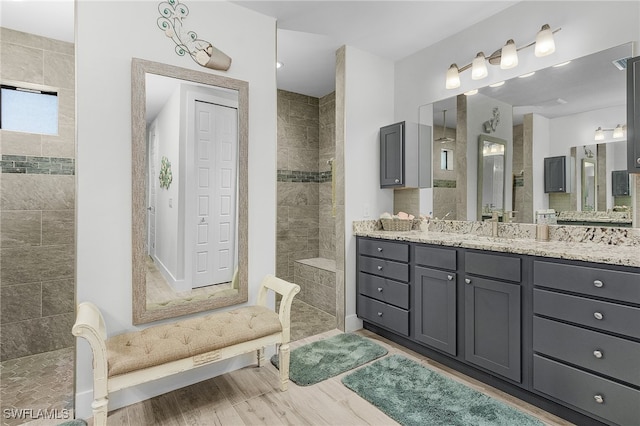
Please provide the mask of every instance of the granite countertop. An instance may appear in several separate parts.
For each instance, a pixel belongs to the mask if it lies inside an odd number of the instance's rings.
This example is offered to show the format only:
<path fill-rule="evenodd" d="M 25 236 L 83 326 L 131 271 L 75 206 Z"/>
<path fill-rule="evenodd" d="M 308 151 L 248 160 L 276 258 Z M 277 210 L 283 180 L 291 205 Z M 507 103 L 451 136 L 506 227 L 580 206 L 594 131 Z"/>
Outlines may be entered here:
<path fill-rule="evenodd" d="M 570 211 L 560 211 L 557 217 L 557 221 L 572 222 L 591 222 L 619 224 L 631 224 L 632 220 L 629 212 L 610 212 L 598 211 L 592 212 Z"/>
<path fill-rule="evenodd" d="M 566 241 L 548 241 L 544 242 L 529 238 L 508 238 L 492 237 L 461 233 L 418 230 L 396 232 L 392 231 L 359 229 L 354 228 L 354 235 L 364 237 L 432 244 L 453 247 L 458 247 L 554 258 L 576 260 L 607 264 L 640 267 L 640 246 L 634 245 L 609 245 L 597 243 Z"/>

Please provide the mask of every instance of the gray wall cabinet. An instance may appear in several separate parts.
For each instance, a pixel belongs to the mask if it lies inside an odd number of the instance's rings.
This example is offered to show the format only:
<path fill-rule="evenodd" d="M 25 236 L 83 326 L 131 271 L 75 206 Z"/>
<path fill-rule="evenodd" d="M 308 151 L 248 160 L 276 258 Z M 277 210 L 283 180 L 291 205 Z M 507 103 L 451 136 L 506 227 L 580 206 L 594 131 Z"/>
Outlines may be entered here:
<path fill-rule="evenodd" d="M 357 237 L 357 314 L 364 322 L 365 327 L 442 363 L 575 423 L 583 425 L 610 424 L 640 424 L 640 272 L 640 268 L 607 265 L 496 252 Z"/>
<path fill-rule="evenodd" d="M 382 127 L 379 134 L 380 150 L 380 188 L 426 188 L 431 187 L 431 127 L 414 123 L 401 122 Z"/>
<path fill-rule="evenodd" d="M 568 186 L 567 171 L 566 156 L 558 156 L 554 157 L 550 157 L 544 158 L 544 193 L 569 192 Z"/>
<path fill-rule="evenodd" d="M 626 196 L 630 195 L 629 175 L 629 171 L 618 170 L 620 171 L 612 171 L 612 196 Z"/>

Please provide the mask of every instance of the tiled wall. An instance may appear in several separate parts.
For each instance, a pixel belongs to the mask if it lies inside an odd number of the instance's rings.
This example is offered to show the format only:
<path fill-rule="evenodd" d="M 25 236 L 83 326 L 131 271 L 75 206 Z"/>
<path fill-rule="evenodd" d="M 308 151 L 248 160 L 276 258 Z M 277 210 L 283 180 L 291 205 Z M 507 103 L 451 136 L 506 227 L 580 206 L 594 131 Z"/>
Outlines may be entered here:
<path fill-rule="evenodd" d="M 276 275 L 284 279 L 294 281 L 294 260 L 320 257 L 335 259 L 335 215 L 332 203 L 332 169 L 329 161 L 335 157 L 335 94 L 331 93 L 320 99 L 286 91 L 278 90 L 278 183 L 277 188 L 278 206 L 277 229 Z"/>
<path fill-rule="evenodd" d="M 445 217 L 450 220 L 455 220 L 457 216 L 456 210 L 456 189 L 457 185 L 456 178 L 455 162 L 456 154 L 456 128 L 446 128 L 446 132 L 443 135 L 443 127 L 433 125 L 433 136 L 434 140 L 432 157 L 433 179 L 433 211 L 431 215 L 433 217 L 441 218 Z M 453 153 L 452 160 L 454 164 L 453 170 L 442 170 L 441 165 L 441 149 L 450 149 Z M 454 139 L 454 141 L 443 143 L 435 140 L 444 136 Z M 430 212 L 419 212 L 428 214 Z"/>
<path fill-rule="evenodd" d="M 72 346 L 74 341 L 70 331 L 74 320 L 75 212 L 75 104 L 74 48 L 72 44 L 2 28 L 0 34 L 0 77 L 4 80 L 23 82 L 55 88 L 58 93 L 59 115 L 59 135 L 41 135 L 4 131 L 0 130 L 0 151 L 2 155 L 0 182 L 0 361 Z"/>

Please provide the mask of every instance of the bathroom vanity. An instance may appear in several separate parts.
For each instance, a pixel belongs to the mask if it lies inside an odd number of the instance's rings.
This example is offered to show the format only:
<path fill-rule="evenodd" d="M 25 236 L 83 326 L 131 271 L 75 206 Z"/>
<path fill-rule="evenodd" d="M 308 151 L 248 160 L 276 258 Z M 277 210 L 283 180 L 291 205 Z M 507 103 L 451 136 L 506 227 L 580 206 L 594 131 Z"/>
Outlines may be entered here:
<path fill-rule="evenodd" d="M 442 363 L 578 424 L 637 424 L 640 420 L 640 261 L 640 245 L 611 246 L 599 244 L 555 241 L 537 242 L 533 239 L 483 237 L 475 235 L 425 231 L 393 232 L 357 229 L 357 313 L 366 328 Z"/>

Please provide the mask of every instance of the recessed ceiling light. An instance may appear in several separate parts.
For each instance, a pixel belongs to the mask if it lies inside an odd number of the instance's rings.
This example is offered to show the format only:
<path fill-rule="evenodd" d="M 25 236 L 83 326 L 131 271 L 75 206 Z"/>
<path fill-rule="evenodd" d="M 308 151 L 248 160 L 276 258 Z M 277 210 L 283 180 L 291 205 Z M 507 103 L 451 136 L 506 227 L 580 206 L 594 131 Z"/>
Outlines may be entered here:
<path fill-rule="evenodd" d="M 489 85 L 489 87 L 496 88 L 494 87 L 499 87 L 505 84 L 505 81 L 501 81 L 501 82 L 494 83 Z"/>
<path fill-rule="evenodd" d="M 562 67 L 569 64 L 570 63 L 571 63 L 570 59 L 569 61 L 567 61 L 554 65 L 553 66 L 553 67 L 558 68 L 558 67 Z"/>
<path fill-rule="evenodd" d="M 464 95 L 469 96 L 474 95 L 478 93 L 478 89 L 474 89 L 466 92 L 464 92 Z"/>
<path fill-rule="evenodd" d="M 519 78 L 526 78 L 534 75 L 536 73 L 534 72 L 529 72 L 531 73 L 527 73 L 519 76 Z"/>
<path fill-rule="evenodd" d="M 277 61 L 276 64 L 276 68 L 279 69 L 283 67 L 284 65 L 285 64 L 279 61 Z"/>

